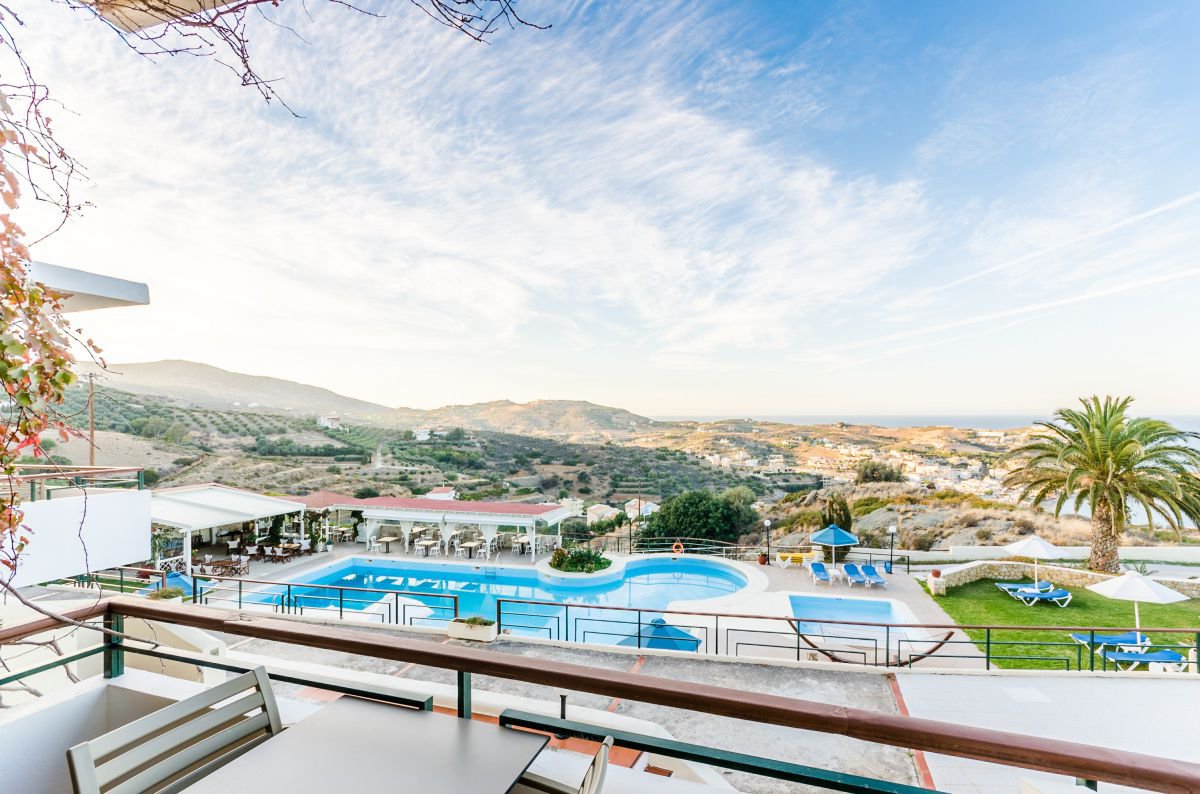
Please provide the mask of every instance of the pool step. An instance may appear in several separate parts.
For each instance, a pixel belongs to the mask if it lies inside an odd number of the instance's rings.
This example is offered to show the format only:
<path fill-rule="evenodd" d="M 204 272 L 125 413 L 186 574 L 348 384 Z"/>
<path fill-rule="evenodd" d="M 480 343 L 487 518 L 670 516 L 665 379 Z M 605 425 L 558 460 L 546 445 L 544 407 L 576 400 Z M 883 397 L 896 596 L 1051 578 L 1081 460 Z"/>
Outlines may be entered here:
<path fill-rule="evenodd" d="M 498 569 L 494 566 L 487 566 L 482 569 L 484 574 L 486 578 L 494 578 L 498 576 Z"/>

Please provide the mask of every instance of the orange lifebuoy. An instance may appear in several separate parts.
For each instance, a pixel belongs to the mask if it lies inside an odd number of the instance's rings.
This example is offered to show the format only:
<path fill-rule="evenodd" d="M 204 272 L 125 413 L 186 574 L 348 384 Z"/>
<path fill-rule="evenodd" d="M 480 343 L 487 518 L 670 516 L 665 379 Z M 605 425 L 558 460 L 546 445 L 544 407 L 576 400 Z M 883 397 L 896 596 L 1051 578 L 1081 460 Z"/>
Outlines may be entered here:
<path fill-rule="evenodd" d="M 673 544 L 672 549 L 675 554 L 680 554 L 684 553 L 685 549 L 684 545 L 681 542 L 677 541 Z"/>

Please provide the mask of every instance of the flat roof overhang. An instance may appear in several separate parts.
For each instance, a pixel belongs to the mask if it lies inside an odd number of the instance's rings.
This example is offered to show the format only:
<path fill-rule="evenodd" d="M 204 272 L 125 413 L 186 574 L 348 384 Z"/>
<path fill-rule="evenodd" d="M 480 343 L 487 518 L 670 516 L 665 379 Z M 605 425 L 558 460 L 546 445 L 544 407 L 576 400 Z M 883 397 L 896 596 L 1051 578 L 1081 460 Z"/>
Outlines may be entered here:
<path fill-rule="evenodd" d="M 68 312 L 78 312 L 98 309 L 149 304 L 149 292 L 147 284 L 42 262 L 34 261 L 30 267 L 30 276 L 33 280 L 54 291 L 63 295 L 62 308 Z"/>

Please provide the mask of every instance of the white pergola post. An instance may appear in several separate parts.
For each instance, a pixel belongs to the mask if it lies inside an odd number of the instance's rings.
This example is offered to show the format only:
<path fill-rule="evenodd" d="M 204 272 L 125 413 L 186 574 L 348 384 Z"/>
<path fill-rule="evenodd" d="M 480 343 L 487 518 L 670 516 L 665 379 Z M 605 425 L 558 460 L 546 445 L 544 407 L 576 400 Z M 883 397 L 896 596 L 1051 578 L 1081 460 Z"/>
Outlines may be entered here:
<path fill-rule="evenodd" d="M 192 576 L 192 530 L 185 530 L 183 537 L 183 553 L 186 569 L 187 576 Z"/>
<path fill-rule="evenodd" d="M 536 538 L 537 534 L 536 519 L 534 519 L 526 529 L 530 550 L 531 560 L 531 564 L 536 562 Z"/>
<path fill-rule="evenodd" d="M 399 526 L 403 536 L 405 553 L 409 553 L 410 539 L 410 535 L 415 522 L 411 521 L 400 521 Z"/>

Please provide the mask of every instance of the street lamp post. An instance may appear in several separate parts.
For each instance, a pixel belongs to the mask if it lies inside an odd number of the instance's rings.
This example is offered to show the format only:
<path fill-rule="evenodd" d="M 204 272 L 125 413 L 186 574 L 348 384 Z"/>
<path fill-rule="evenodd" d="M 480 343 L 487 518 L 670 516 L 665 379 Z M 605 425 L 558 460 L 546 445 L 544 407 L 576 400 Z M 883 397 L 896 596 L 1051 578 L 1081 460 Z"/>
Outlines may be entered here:
<path fill-rule="evenodd" d="M 770 519 L 765 519 L 763 523 L 765 528 L 766 540 L 766 545 L 767 565 L 770 565 L 770 546 L 771 538 L 770 531 L 771 523 Z"/>
<path fill-rule="evenodd" d="M 891 573 L 894 562 L 894 545 L 897 532 L 897 525 L 890 524 L 887 531 L 889 536 L 889 555 L 888 572 Z"/>

